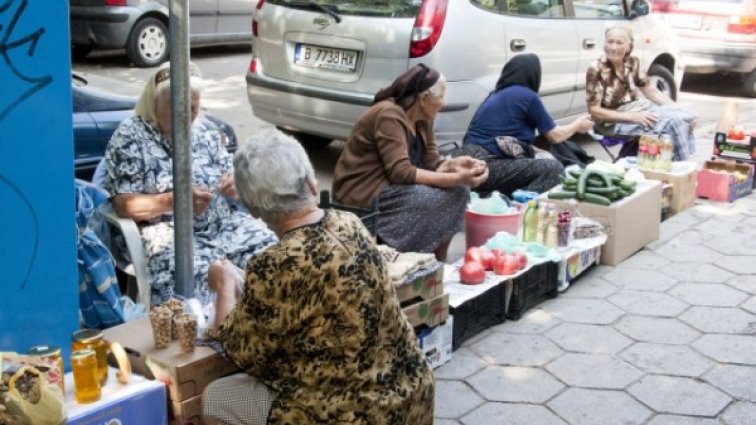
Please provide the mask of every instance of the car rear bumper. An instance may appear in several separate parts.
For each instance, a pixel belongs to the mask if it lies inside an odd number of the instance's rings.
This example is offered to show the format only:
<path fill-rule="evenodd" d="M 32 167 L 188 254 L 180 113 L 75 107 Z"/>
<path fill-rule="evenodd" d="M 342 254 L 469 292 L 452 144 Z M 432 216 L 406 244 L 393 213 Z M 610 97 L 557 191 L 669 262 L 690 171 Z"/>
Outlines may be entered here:
<path fill-rule="evenodd" d="M 131 29 L 143 12 L 139 8 L 129 7 L 99 7 L 71 6 L 70 16 L 71 26 L 71 42 L 75 45 L 91 45 L 102 48 L 121 48 L 125 46 Z"/>
<path fill-rule="evenodd" d="M 248 99 L 255 116 L 270 123 L 305 133 L 341 140 L 346 140 L 359 117 L 372 103 L 374 94 L 335 92 L 292 82 L 273 79 L 257 73 L 246 73 Z M 436 139 L 441 140 L 461 140 L 475 108 L 463 99 L 469 96 L 471 84 L 448 82 L 446 96 L 447 102 L 436 119 L 435 124 Z"/>
<path fill-rule="evenodd" d="M 756 45 L 744 43 L 729 43 L 721 42 L 707 43 L 699 40 L 694 42 L 685 40 L 685 42 L 680 41 L 681 53 L 684 62 L 686 66 L 685 71 L 692 73 L 711 73 L 725 71 L 740 73 L 749 73 L 756 69 Z"/>

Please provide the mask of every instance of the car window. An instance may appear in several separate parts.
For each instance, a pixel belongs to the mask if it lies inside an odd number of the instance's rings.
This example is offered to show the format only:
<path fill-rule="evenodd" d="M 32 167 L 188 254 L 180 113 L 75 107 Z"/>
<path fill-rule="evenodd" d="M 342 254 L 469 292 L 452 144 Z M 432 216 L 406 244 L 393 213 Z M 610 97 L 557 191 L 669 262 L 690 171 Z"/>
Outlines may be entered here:
<path fill-rule="evenodd" d="M 616 17 L 624 17 L 624 12 L 621 0 L 572 0 L 573 5 L 576 18 L 600 18 L 602 19 Z"/>
<path fill-rule="evenodd" d="M 421 1 L 417 0 L 302 0 L 268 0 L 266 3 L 287 7 L 315 11 L 320 11 L 324 13 L 331 11 L 339 15 L 373 16 L 376 17 L 401 18 L 416 17 Z"/>
<path fill-rule="evenodd" d="M 549 18 L 565 17 L 566 15 L 563 0 L 471 0 L 471 3 L 483 9 L 497 13 L 513 15 L 527 16 Z"/>

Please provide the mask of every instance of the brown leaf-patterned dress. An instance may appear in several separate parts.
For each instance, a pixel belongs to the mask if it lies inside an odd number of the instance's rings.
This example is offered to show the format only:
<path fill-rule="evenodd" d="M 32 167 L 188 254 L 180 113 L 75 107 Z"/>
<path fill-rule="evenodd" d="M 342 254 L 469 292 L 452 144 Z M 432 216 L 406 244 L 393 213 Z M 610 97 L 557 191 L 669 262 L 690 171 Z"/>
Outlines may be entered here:
<path fill-rule="evenodd" d="M 418 346 L 413 330 L 402 313 L 384 262 L 368 232 L 355 215 L 341 211 L 328 211 L 320 222 L 289 231 L 275 244 L 249 262 L 246 283 L 240 302 L 221 326 L 220 338 L 227 353 L 241 367 L 278 393 L 268 417 L 268 424 L 321 424 L 430 425 L 433 421 L 434 386 L 432 372 Z"/>

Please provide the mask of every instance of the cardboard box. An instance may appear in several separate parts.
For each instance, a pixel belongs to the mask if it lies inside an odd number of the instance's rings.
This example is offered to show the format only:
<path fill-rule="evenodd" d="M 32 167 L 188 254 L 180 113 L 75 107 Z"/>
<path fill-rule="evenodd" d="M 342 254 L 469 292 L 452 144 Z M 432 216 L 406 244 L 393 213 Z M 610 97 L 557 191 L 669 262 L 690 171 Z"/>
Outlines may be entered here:
<path fill-rule="evenodd" d="M 680 162 L 673 162 L 673 167 L 672 171 L 668 173 L 665 172 L 639 169 L 647 179 L 657 180 L 673 185 L 671 202 L 669 206 L 672 215 L 679 213 L 692 206 L 696 198 L 697 180 L 698 171 L 696 163 L 685 161 Z"/>
<path fill-rule="evenodd" d="M 449 295 L 445 293 L 428 300 L 423 300 L 402 308 L 402 310 L 410 323 L 413 327 L 417 327 L 423 325 L 430 327 L 436 326 L 447 320 L 449 313 Z"/>
<path fill-rule="evenodd" d="M 737 199 L 751 193 L 753 189 L 754 177 L 753 165 L 738 163 L 731 160 L 723 160 L 717 159 L 704 162 L 704 168 L 698 173 L 698 184 L 697 193 L 698 197 L 709 199 L 715 201 L 723 201 L 732 202 Z M 734 174 L 737 172 L 747 176 L 745 180 L 738 182 Z"/>
<path fill-rule="evenodd" d="M 183 401 L 172 401 L 171 404 L 169 425 L 203 425 L 202 414 L 202 396 L 199 395 Z"/>
<path fill-rule="evenodd" d="M 65 397 L 68 419 L 66 423 L 70 425 L 137 424 L 146 424 L 165 425 L 167 421 L 166 387 L 163 383 L 146 379 L 140 376 L 132 376 L 127 386 L 116 382 L 116 369 L 111 368 L 108 382 L 102 389 L 102 398 L 94 403 L 80 404 L 75 401 L 73 377 L 71 373 L 66 374 L 66 392 Z"/>
<path fill-rule="evenodd" d="M 165 382 L 168 386 L 170 398 L 175 401 L 183 401 L 201 394 L 205 387 L 211 382 L 220 377 L 225 376 L 238 370 L 235 365 L 225 359 L 216 351 L 209 347 L 199 346 L 191 353 L 182 353 L 178 341 L 174 341 L 165 349 L 155 349 L 149 318 L 141 318 L 128 323 L 104 330 L 104 338 L 108 341 L 117 341 L 126 349 L 134 371 L 139 374 Z"/>
<path fill-rule="evenodd" d="M 410 282 L 399 285 L 395 285 L 395 289 L 400 303 L 404 303 L 413 300 L 428 300 L 444 293 L 443 286 L 444 268 L 442 263 L 438 263 L 436 269 L 427 274 L 419 276 L 414 279 Z"/>
<path fill-rule="evenodd" d="M 435 327 L 423 329 L 418 335 L 418 340 L 420 347 L 424 353 L 430 366 L 434 369 L 450 361 L 452 356 L 453 332 L 453 316 L 449 316 L 446 322 Z"/>
<path fill-rule="evenodd" d="M 744 140 L 739 141 L 728 139 L 726 133 L 718 132 L 715 135 L 713 150 L 714 156 L 730 159 L 744 160 L 756 162 L 756 138 L 749 135 L 746 135 Z"/>
<path fill-rule="evenodd" d="M 603 206 L 589 203 L 548 199 L 548 202 L 561 209 L 574 210 L 574 214 L 593 219 L 604 226 L 608 238 L 601 251 L 601 264 L 612 266 L 616 265 L 659 237 L 661 212 L 661 192 L 662 184 L 654 180 L 639 182 L 635 194 L 613 203 L 609 206 Z M 561 190 L 560 186 L 553 190 Z"/>
<path fill-rule="evenodd" d="M 569 282 L 571 282 L 591 266 L 600 262 L 601 256 L 601 246 L 597 246 L 574 254 L 565 259 L 564 265 L 565 269 L 565 279 Z"/>

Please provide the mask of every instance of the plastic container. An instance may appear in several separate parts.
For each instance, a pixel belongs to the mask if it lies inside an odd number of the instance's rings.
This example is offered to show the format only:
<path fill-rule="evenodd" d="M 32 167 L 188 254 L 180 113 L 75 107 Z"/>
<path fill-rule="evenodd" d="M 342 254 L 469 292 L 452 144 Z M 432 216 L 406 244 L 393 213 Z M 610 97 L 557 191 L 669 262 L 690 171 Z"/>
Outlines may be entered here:
<path fill-rule="evenodd" d="M 548 261 L 531 267 L 528 271 L 513 280 L 512 292 L 508 301 L 506 316 L 507 319 L 518 320 L 524 312 L 538 304 L 544 300 L 556 297 L 558 294 L 558 263 Z"/>
<path fill-rule="evenodd" d="M 503 323 L 506 319 L 505 315 L 506 301 L 505 284 L 501 284 L 495 285 L 483 293 L 467 301 L 456 307 L 450 307 L 450 313 L 453 317 L 452 347 L 455 351 L 467 340 L 473 337 L 479 333 L 493 326 Z"/>
<path fill-rule="evenodd" d="M 513 213 L 498 214 L 494 215 L 477 213 L 469 210 L 465 211 L 465 222 L 466 248 L 474 247 L 484 245 L 488 239 L 494 236 L 497 232 L 504 231 L 513 235 L 517 236 L 522 222 L 523 205 L 514 203 L 512 205 L 517 211 Z"/>

